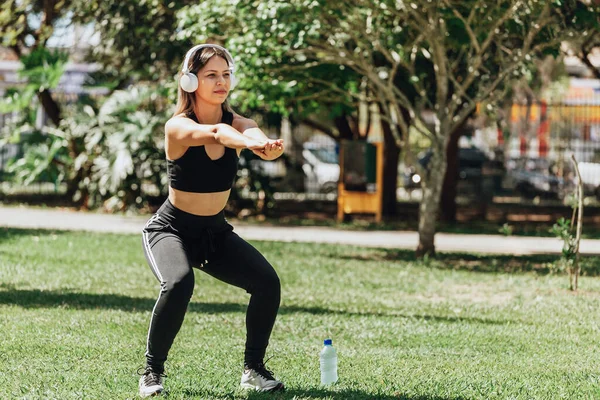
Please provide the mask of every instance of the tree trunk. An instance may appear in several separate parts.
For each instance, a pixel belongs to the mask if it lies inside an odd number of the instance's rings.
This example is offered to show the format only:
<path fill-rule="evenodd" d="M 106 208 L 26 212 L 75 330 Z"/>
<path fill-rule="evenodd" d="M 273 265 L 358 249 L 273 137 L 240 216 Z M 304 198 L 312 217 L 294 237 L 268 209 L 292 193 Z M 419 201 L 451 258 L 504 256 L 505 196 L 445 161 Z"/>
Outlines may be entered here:
<path fill-rule="evenodd" d="M 52 98 L 51 94 L 48 89 L 44 89 L 44 90 L 38 93 L 38 98 L 45 112 L 50 119 L 54 124 L 57 128 L 61 120 L 61 113 L 60 108 L 57 102 Z M 21 47 L 14 45 L 11 48 L 19 59 L 22 55 Z"/>
<path fill-rule="evenodd" d="M 71 179 L 67 181 L 67 189 L 65 197 L 68 201 L 77 207 L 81 209 L 87 209 L 87 205 L 89 194 L 87 188 L 81 189 L 81 196 L 75 201 L 75 196 L 79 188 L 79 182 L 83 180 L 85 176 L 83 165 L 77 172 L 75 176 Z"/>
<path fill-rule="evenodd" d="M 426 255 L 435 255 L 435 247 L 434 240 L 441 196 L 441 192 L 446 168 L 446 146 L 443 142 L 438 144 L 434 144 L 433 154 L 428 164 L 426 176 L 422 183 L 423 196 L 419 206 L 419 243 L 415 254 L 419 257 Z"/>
<path fill-rule="evenodd" d="M 451 134 L 446 151 L 447 163 L 447 168 L 442 187 L 441 200 L 440 206 L 441 218 L 443 221 L 452 223 L 456 221 L 457 207 L 456 203 L 457 187 L 459 175 L 459 168 L 458 145 L 460 137 L 463 135 L 465 123 L 464 123 Z"/>
<path fill-rule="evenodd" d="M 347 116 L 345 114 L 334 118 L 333 122 L 337 129 L 339 133 L 338 140 L 346 139 L 350 140 L 355 139 L 355 136 L 358 137 L 358 132 L 355 133 L 352 128 L 348 122 Z"/>
<path fill-rule="evenodd" d="M 459 161 L 458 156 L 458 143 L 459 135 L 457 134 L 452 135 L 446 152 L 447 160 L 447 167 L 442 186 L 440 205 L 441 220 L 452 223 L 456 221 L 456 214 L 457 210 L 456 201 L 458 178 Z"/>
<path fill-rule="evenodd" d="M 60 123 L 61 119 L 60 113 L 61 114 L 59 105 L 55 101 L 52 97 L 50 93 L 47 89 L 45 89 L 38 93 L 38 98 L 43 108 L 47 115 L 54 124 L 54 125 L 58 127 Z"/>
<path fill-rule="evenodd" d="M 383 119 L 381 122 L 384 140 L 383 173 L 382 192 L 382 214 L 385 218 L 397 215 L 397 196 L 398 162 L 399 164 L 400 147 L 396 144 L 388 122 Z"/>

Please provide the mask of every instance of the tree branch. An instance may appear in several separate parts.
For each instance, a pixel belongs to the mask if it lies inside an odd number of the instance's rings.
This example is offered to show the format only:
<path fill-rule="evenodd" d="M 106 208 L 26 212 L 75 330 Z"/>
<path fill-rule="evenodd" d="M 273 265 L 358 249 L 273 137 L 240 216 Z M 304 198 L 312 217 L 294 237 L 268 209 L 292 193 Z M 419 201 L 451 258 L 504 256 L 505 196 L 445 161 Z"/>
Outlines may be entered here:
<path fill-rule="evenodd" d="M 452 11 L 454 15 L 462 21 L 464 26 L 471 41 L 471 43 L 477 54 L 481 52 L 481 50 L 477 38 L 470 25 L 476 9 L 476 7 L 471 7 L 471 12 L 467 21 L 459 11 L 447 0 L 443 0 L 444 4 Z"/>
<path fill-rule="evenodd" d="M 448 99 L 448 83 L 447 54 L 443 39 L 441 40 L 433 40 L 432 43 L 433 55 L 432 53 L 434 67 L 434 71 L 436 83 L 436 112 L 445 116 L 445 106 Z M 436 32 L 443 38 L 446 36 L 442 24 L 439 24 L 440 32 Z M 436 135 L 441 133 L 436 128 Z"/>
<path fill-rule="evenodd" d="M 505 67 L 505 69 L 501 72 L 497 78 L 488 88 L 489 89 L 483 91 L 483 93 L 477 96 L 476 101 L 480 101 L 484 99 L 487 99 L 506 78 L 509 75 L 516 69 L 519 64 L 520 63 L 516 62 L 511 65 Z M 472 113 L 476 106 L 476 102 L 472 102 L 474 103 L 470 103 L 468 107 L 464 109 L 456 116 L 454 118 L 451 125 L 450 132 L 457 128 L 456 127 L 464 122 L 468 116 Z"/>
<path fill-rule="evenodd" d="M 345 96 L 349 96 L 355 99 L 360 100 L 361 98 L 360 94 L 352 93 L 344 89 L 340 88 L 332 82 L 317 78 L 311 78 L 310 81 L 311 82 L 317 83 L 326 87 L 330 90 Z"/>
<path fill-rule="evenodd" d="M 484 60 L 484 55 L 491 44 L 495 38 L 497 31 L 506 21 L 512 17 L 513 13 L 517 6 L 516 4 L 515 6 L 509 7 L 502 17 L 493 25 L 486 39 L 480 47 L 478 53 L 477 51 L 473 57 L 470 57 L 474 60 L 469 69 L 472 72 L 479 70 Z M 475 74 L 473 72 L 467 76 L 463 85 L 463 90 L 466 92 L 476 78 Z"/>
<path fill-rule="evenodd" d="M 596 33 L 591 35 L 587 40 L 582 43 L 580 47 L 580 51 L 578 57 L 589 69 L 596 79 L 600 79 L 600 69 L 593 65 L 593 64 L 589 58 L 589 55 L 591 51 L 586 47 L 593 42 L 596 36 L 600 36 L 598 33 Z"/>
<path fill-rule="evenodd" d="M 309 118 L 304 118 L 306 119 L 301 119 L 301 123 L 305 124 L 308 126 L 318 130 L 337 141 L 338 137 L 339 139 L 339 135 L 336 135 L 335 132 L 326 125 L 314 120 Z"/>

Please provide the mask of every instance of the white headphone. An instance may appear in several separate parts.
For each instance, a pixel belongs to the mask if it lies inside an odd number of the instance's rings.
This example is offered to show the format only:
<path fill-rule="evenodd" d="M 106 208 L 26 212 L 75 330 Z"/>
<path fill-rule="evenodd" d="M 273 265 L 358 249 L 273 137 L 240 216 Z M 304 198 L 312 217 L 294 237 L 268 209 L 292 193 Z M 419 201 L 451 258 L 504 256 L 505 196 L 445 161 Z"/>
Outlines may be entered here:
<path fill-rule="evenodd" d="M 225 54 L 229 65 L 231 82 L 230 85 L 230 90 L 234 88 L 237 83 L 234 74 L 234 62 L 230 53 L 224 48 L 215 44 L 202 44 L 200 45 L 196 45 L 187 52 L 183 65 L 182 74 L 179 81 L 180 86 L 185 91 L 189 93 L 195 92 L 198 87 L 198 80 L 197 75 L 189 71 L 189 60 L 197 50 L 204 48 L 211 47 L 223 51 Z"/>

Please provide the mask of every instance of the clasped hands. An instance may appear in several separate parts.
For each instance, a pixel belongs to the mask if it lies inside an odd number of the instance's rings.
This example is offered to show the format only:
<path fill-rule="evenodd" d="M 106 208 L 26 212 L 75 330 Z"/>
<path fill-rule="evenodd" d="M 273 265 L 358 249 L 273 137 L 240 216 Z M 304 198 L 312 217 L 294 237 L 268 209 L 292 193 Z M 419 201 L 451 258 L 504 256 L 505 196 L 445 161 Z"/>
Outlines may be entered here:
<path fill-rule="evenodd" d="M 283 154 L 284 150 L 283 139 L 268 139 L 264 141 L 256 141 L 256 143 L 248 147 L 254 154 L 258 155 L 261 159 L 266 160 L 273 160 L 279 157 Z"/>

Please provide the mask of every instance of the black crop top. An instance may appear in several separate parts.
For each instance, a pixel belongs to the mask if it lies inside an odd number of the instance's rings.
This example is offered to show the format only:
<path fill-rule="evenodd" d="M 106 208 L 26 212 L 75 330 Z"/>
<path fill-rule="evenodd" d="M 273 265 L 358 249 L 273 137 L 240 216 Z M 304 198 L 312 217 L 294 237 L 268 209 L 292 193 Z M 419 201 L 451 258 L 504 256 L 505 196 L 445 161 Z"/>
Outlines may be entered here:
<path fill-rule="evenodd" d="M 183 155 L 175 160 L 167 160 L 167 170 L 170 186 L 175 189 L 187 192 L 202 193 L 219 192 L 231 189 L 238 169 L 238 157 L 236 149 L 225 147 L 225 152 L 219 159 L 213 160 L 207 154 L 204 145 L 189 147 Z M 233 113 L 223 110 L 222 122 L 232 126 L 233 118 Z M 193 113 L 187 116 L 197 122 L 199 122 Z"/>

